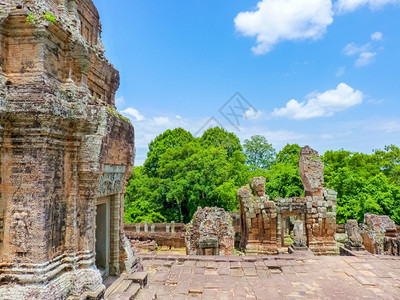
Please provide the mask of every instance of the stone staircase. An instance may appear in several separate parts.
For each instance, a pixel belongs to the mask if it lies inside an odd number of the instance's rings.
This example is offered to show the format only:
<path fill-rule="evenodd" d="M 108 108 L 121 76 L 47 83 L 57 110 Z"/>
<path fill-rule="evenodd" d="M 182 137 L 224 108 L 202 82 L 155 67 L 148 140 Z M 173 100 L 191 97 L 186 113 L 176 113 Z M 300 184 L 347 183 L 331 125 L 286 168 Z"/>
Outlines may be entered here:
<path fill-rule="evenodd" d="M 123 274 L 108 287 L 105 292 L 104 298 L 107 300 L 132 300 L 136 297 L 140 290 L 144 288 L 147 284 L 147 272 L 136 272 L 129 274 Z"/>

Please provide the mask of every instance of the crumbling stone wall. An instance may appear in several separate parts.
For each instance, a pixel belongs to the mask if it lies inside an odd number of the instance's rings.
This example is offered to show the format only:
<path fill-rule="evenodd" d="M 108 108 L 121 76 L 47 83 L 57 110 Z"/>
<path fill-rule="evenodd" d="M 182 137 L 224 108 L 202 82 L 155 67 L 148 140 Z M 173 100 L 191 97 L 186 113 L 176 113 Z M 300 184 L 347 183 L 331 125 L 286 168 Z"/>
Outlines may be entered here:
<path fill-rule="evenodd" d="M 323 187 L 323 164 L 317 152 L 306 145 L 301 149 L 299 165 L 300 173 L 305 190 L 305 197 L 286 198 L 282 199 L 278 198 L 271 201 L 264 191 L 265 179 L 261 177 L 251 179 L 249 186 L 240 188 L 238 194 L 240 204 L 241 224 L 241 247 L 247 254 L 273 254 L 278 253 L 279 249 L 286 246 L 284 240 L 287 228 L 287 222 L 290 218 L 298 220 L 303 224 L 296 223 L 296 232 L 301 235 L 295 243 L 303 244 L 304 234 L 307 239 L 306 246 L 315 253 L 321 255 L 337 255 L 337 248 L 334 238 L 336 223 L 336 200 L 337 192 Z M 301 228 L 302 232 L 298 232 Z"/>
<path fill-rule="evenodd" d="M 234 232 L 230 215 L 224 209 L 215 207 L 211 208 L 207 207 L 203 208 L 199 207 L 195 213 L 191 222 L 188 227 L 186 237 L 186 244 L 187 254 L 192 255 L 234 255 Z"/>
<path fill-rule="evenodd" d="M 125 231 L 136 232 L 171 232 L 169 233 L 180 232 L 185 233 L 186 231 L 186 224 L 182 223 L 173 223 L 175 222 L 167 223 L 149 223 L 143 222 L 145 223 L 125 223 L 124 225 Z"/>
<path fill-rule="evenodd" d="M 91 0 L 11 0 L 0 2 L 0 238 L 0 293 L 7 299 L 63 299 L 69 296 L 100 297 L 104 288 L 101 275 L 95 266 L 96 205 L 99 199 L 106 199 L 110 209 L 110 274 L 117 274 L 125 268 L 131 268 L 134 260 L 123 232 L 123 197 L 126 180 L 132 171 L 134 147 L 134 133 L 132 125 L 116 112 L 114 102 L 115 93 L 119 85 L 119 73 L 106 59 L 100 37 L 101 27 L 97 10 Z M 53 23 L 42 16 L 47 10 L 57 19 Z"/>
<path fill-rule="evenodd" d="M 394 221 L 385 215 L 375 215 L 370 213 L 364 214 L 364 222 L 361 226 L 361 235 L 363 239 L 364 246 L 366 250 L 374 254 L 391 255 L 400 256 L 400 231 L 398 231 Z"/>
<path fill-rule="evenodd" d="M 263 177 L 251 178 L 249 187 L 243 187 L 239 189 L 238 196 L 240 204 L 241 222 L 241 241 L 240 243 L 242 250 L 249 254 L 278 254 L 277 245 L 277 212 L 275 202 L 269 200 L 269 197 L 265 193 L 265 178 Z"/>
<path fill-rule="evenodd" d="M 129 241 L 154 241 L 157 246 L 170 249 L 177 248 L 186 248 L 185 237 L 186 232 L 144 232 L 126 231 L 126 235 Z"/>

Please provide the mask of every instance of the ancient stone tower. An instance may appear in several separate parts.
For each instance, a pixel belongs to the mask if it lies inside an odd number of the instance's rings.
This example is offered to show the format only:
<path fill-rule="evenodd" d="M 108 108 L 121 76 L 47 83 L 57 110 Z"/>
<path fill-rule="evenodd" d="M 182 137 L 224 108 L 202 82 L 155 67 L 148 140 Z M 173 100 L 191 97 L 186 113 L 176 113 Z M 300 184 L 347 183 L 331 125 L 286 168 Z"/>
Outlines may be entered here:
<path fill-rule="evenodd" d="M 134 133 L 132 125 L 115 110 L 114 97 L 119 84 L 119 74 L 104 56 L 104 50 L 100 39 L 101 27 L 97 10 L 91 0 L 0 0 L 0 279 L 0 299 L 63 299 L 72 296 L 99 298 L 103 292 L 102 276 L 118 274 L 124 269 L 132 267 L 133 260 L 132 253 L 126 250 L 123 226 L 123 198 L 125 183 L 132 170 L 134 149 Z"/>

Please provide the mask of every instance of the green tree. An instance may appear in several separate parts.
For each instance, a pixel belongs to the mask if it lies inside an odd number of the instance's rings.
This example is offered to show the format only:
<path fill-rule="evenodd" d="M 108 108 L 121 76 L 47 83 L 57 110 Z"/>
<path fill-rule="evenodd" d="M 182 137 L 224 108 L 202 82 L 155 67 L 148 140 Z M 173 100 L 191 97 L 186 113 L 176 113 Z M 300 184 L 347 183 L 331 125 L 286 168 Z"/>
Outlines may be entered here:
<path fill-rule="evenodd" d="M 385 146 L 385 150 L 375 150 L 374 154 L 353 153 L 345 150 L 333 151 L 328 151 L 324 154 L 323 159 L 325 166 L 325 185 L 330 188 L 335 189 L 338 193 L 338 202 L 337 219 L 338 223 L 345 223 L 348 219 L 353 218 L 362 223 L 365 213 L 386 214 L 399 223 L 399 211 L 400 195 L 396 177 L 399 158 L 399 149 L 395 146 Z"/>
<path fill-rule="evenodd" d="M 247 172 L 248 168 L 244 165 L 245 159 L 239 139 L 235 135 L 220 128 L 210 128 L 199 138 L 195 138 L 188 132 L 182 129 L 168 130 L 159 136 L 150 143 L 148 156 L 143 168 L 136 171 L 129 183 L 129 190 L 125 199 L 126 210 L 125 219 L 129 221 L 145 220 L 164 219 L 168 221 L 174 221 L 189 222 L 198 206 L 214 206 L 221 207 L 229 211 L 237 209 L 238 205 L 236 198 L 237 189 L 247 181 Z"/>
<path fill-rule="evenodd" d="M 276 156 L 275 164 L 271 165 L 269 169 L 258 168 L 249 172 L 249 178 L 253 177 L 262 176 L 266 177 L 266 184 L 265 186 L 266 192 L 272 200 L 277 197 L 299 197 L 303 195 L 303 185 L 299 173 L 299 156 L 301 147 L 296 144 L 287 144 Z"/>
<path fill-rule="evenodd" d="M 137 223 L 145 221 L 152 222 L 163 222 L 167 219 L 159 212 L 162 207 L 154 200 L 157 199 L 157 195 L 156 190 L 159 186 L 160 180 L 156 178 L 150 178 L 143 172 L 143 167 L 134 167 L 134 171 L 128 182 L 125 194 L 125 208 L 124 221 L 128 223 Z"/>
<path fill-rule="evenodd" d="M 276 156 L 276 162 L 279 163 L 289 164 L 295 166 L 299 167 L 299 159 L 301 147 L 297 144 L 287 144 Z"/>
<path fill-rule="evenodd" d="M 275 161 L 276 152 L 274 148 L 268 142 L 266 138 L 260 135 L 255 135 L 250 138 L 250 140 L 246 139 L 244 143 L 244 152 L 247 158 L 246 162 L 250 167 L 250 168 L 254 170 L 258 168 L 267 169 L 273 165 Z"/>
<path fill-rule="evenodd" d="M 181 147 L 194 140 L 194 138 L 191 133 L 181 128 L 177 128 L 172 130 L 167 130 L 162 134 L 156 137 L 149 145 L 149 151 L 147 154 L 147 158 L 144 164 L 144 169 L 147 175 L 153 177 L 157 176 L 157 172 L 159 167 L 159 162 L 160 156 L 164 153 L 170 148 Z"/>
<path fill-rule="evenodd" d="M 200 146 L 204 148 L 214 147 L 216 148 L 221 147 L 227 151 L 228 157 L 232 157 L 236 150 L 237 151 L 242 152 L 243 150 L 239 139 L 234 133 L 228 132 L 222 128 L 218 127 L 214 127 L 205 131 L 199 139 Z"/>

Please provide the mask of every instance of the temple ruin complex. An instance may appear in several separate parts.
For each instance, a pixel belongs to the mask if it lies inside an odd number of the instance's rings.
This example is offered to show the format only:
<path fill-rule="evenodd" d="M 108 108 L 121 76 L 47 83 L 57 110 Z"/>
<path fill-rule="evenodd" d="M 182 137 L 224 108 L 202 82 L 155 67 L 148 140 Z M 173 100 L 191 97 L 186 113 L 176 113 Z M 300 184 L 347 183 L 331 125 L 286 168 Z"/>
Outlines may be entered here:
<path fill-rule="evenodd" d="M 247 255 L 268 254 L 278 254 L 280 249 L 290 246 L 284 238 L 294 233 L 294 243 L 293 247 L 298 249 L 307 247 L 317 255 L 336 255 L 338 251 L 334 237 L 336 225 L 336 192 L 325 188 L 323 184 L 323 164 L 317 152 L 306 145 L 301 149 L 299 162 L 300 174 L 304 187 L 305 197 L 300 197 L 270 200 L 269 196 L 265 194 L 265 178 L 259 177 L 251 179 L 249 186 L 239 188 L 238 195 L 240 204 L 241 226 L 241 248 Z"/>
<path fill-rule="evenodd" d="M 117 275 L 126 269 L 131 269 L 135 263 L 134 258 L 123 232 L 123 200 L 126 181 L 132 170 L 134 153 L 134 130 L 132 125 L 116 111 L 114 101 L 115 94 L 119 84 L 119 72 L 106 60 L 100 36 L 101 28 L 98 12 L 91 0 L 9 0 L 0 2 L 0 245 L 0 293 L 4 299 L 32 299 L 101 298 L 105 288 L 101 279 L 109 275 Z"/>
<path fill-rule="evenodd" d="M 400 291 L 400 229 L 389 217 L 366 214 L 363 225 L 352 219 L 342 228 L 347 240 L 339 250 L 343 257 L 326 256 L 340 254 L 335 240 L 336 222 L 336 192 L 324 187 L 323 164 L 316 151 L 307 146 L 301 149 L 299 167 L 304 189 L 304 197 L 270 199 L 265 192 L 265 177 L 252 178 L 248 185 L 238 190 L 239 212 L 226 212 L 221 208 L 198 208 L 191 223 L 143 224 L 127 225 L 129 241 L 125 234 L 123 221 L 125 185 L 134 165 L 134 129 L 130 121 L 118 113 L 115 106 L 115 94 L 119 86 L 119 73 L 105 57 L 98 11 L 91 0 L 0 0 L 0 300 L 29 299 L 186 299 L 190 298 L 215 299 L 282 299 L 308 297 L 314 299 L 354 299 L 358 297 L 373 299 L 397 299 Z M 156 244 L 169 249 L 186 246 L 186 255 L 159 255 Z M 133 254 L 131 246 L 153 247 L 153 254 L 149 251 Z M 234 254 L 235 241 L 244 253 Z"/>

